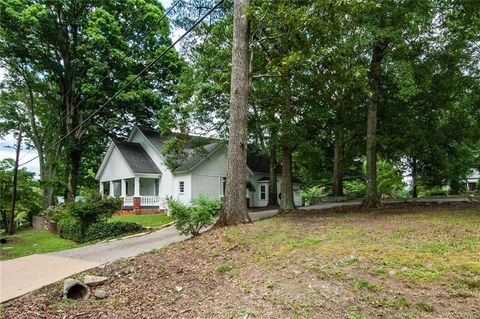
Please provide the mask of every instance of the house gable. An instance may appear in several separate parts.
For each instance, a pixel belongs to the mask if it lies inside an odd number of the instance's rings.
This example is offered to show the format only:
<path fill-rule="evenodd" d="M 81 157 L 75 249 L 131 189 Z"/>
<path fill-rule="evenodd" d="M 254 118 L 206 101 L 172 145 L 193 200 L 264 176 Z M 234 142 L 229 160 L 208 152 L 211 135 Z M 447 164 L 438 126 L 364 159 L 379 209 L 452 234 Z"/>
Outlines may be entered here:
<path fill-rule="evenodd" d="M 97 173 L 96 178 L 100 182 L 134 177 L 134 173 L 118 149 L 113 142 L 110 145 L 108 150 Z"/>

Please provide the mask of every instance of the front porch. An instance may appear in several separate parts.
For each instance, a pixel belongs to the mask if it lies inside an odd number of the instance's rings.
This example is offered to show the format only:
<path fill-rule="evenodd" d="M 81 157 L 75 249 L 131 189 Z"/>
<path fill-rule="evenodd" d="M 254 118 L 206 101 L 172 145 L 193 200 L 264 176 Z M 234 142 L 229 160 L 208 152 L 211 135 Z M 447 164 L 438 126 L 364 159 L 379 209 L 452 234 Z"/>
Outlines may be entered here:
<path fill-rule="evenodd" d="M 164 211 L 164 202 L 159 195 L 160 177 L 138 177 L 106 181 L 100 181 L 99 188 L 100 193 L 106 196 L 116 197 L 122 199 L 122 207 L 118 213 L 122 215 L 129 214 L 141 214 L 156 213 Z"/>

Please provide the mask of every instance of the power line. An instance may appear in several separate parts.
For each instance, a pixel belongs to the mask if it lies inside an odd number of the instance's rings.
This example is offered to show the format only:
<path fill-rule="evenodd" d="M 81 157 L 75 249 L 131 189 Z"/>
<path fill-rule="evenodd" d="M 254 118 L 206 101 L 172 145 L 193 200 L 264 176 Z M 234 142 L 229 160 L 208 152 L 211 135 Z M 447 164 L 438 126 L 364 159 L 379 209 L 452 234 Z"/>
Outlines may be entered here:
<path fill-rule="evenodd" d="M 131 20 L 129 24 L 125 29 L 122 35 L 125 36 L 128 32 L 127 30 L 132 28 L 135 21 L 140 15 L 140 14 L 144 12 L 147 2 L 146 0 L 145 2 L 137 12 Z M 121 62 L 123 62 L 127 56 L 130 56 L 133 52 L 133 50 L 153 31 L 153 27 L 137 42 L 135 44 L 131 49 L 128 54 L 123 57 Z M 181 0 L 177 0 L 177 2 L 171 6 L 169 10 L 163 14 L 161 18 L 154 24 L 154 28 L 162 21 Z M 61 113 L 59 122 L 63 122 L 67 116 L 68 110 L 66 109 Z M 67 92 L 62 96 L 66 97 L 71 91 L 73 87 L 70 87 Z M 80 105 L 80 101 L 70 110 L 73 111 Z M 84 74 L 89 70 L 87 66 L 80 74 Z M 99 82 L 103 82 L 108 76 L 108 72 Z M 79 95 L 73 98 L 72 104 L 75 103 Z M 46 130 L 53 122 L 52 122 L 44 129 Z"/>
<path fill-rule="evenodd" d="M 130 58 L 134 51 L 146 38 L 149 35 L 154 31 L 154 28 L 158 26 L 170 13 L 179 3 L 182 0 L 178 0 L 172 4 L 168 10 L 156 21 L 149 31 L 144 34 L 130 49 L 126 55 L 122 59 L 119 63 L 124 62 L 128 56 Z M 146 0 L 142 7 L 132 19 L 126 30 L 131 28 L 134 22 L 140 15 L 144 11 L 145 7 L 148 2 Z M 60 120 L 51 122 L 44 128 L 44 131 L 51 127 L 52 124 L 56 122 L 63 122 L 67 115 L 67 108 L 60 115 Z M 23 160 L 34 148 L 30 148 L 19 160 Z M 70 111 L 73 112 L 82 102 L 77 102 Z M 108 72 L 98 83 L 102 83 L 109 75 Z M 69 90 L 63 95 L 66 96 L 73 89 L 69 87 Z M 89 68 L 85 68 L 81 73 L 82 74 L 87 72 Z M 77 95 L 72 102 L 72 104 L 75 103 L 79 95 Z M 127 31 L 124 31 L 123 35 L 126 35 Z"/>
<path fill-rule="evenodd" d="M 200 18 L 186 31 L 175 41 L 170 45 L 158 56 L 146 66 L 121 88 L 97 109 L 80 123 L 73 129 L 56 142 L 51 145 L 45 152 L 51 149 L 60 143 L 82 126 L 85 123 L 91 119 L 96 114 L 128 87 L 141 76 L 157 62 L 167 53 L 188 34 L 192 31 L 208 16 L 223 3 L 224 0 L 220 0 Z M 37 156 L 19 165 L 22 166 L 34 160 L 39 157 L 38 154 Z"/>

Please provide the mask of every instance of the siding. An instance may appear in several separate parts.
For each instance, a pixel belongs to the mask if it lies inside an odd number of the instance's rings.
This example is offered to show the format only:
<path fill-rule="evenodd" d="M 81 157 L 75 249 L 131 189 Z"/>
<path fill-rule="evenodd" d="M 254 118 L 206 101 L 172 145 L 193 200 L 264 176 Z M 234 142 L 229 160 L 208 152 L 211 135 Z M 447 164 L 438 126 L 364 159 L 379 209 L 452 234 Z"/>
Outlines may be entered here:
<path fill-rule="evenodd" d="M 226 176 L 227 150 L 225 146 L 222 146 L 222 148 L 218 150 L 203 162 L 193 169 L 191 178 L 192 180 L 192 198 L 202 195 L 212 198 L 218 198 L 222 196 L 221 183 L 221 179 Z"/>
<path fill-rule="evenodd" d="M 125 178 L 129 178 L 134 176 L 133 173 L 128 165 L 117 148 L 116 149 L 115 145 L 110 156 L 101 175 L 99 179 L 101 182 L 113 180 L 117 180 Z"/>

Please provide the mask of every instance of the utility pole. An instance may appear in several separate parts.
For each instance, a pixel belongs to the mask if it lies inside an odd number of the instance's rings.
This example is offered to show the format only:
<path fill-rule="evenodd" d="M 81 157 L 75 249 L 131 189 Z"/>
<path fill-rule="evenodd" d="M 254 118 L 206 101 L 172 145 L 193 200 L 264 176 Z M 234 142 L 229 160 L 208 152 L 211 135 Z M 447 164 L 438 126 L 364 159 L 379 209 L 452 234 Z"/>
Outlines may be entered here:
<path fill-rule="evenodd" d="M 13 176 L 13 180 L 12 201 L 12 206 L 10 215 L 7 221 L 8 225 L 8 234 L 11 235 L 14 233 L 14 229 L 15 209 L 16 203 L 17 183 L 18 173 L 19 161 L 20 149 L 21 147 L 23 128 L 21 123 L 19 126 L 19 133 L 18 137 L 16 153 L 16 157 Z"/>

